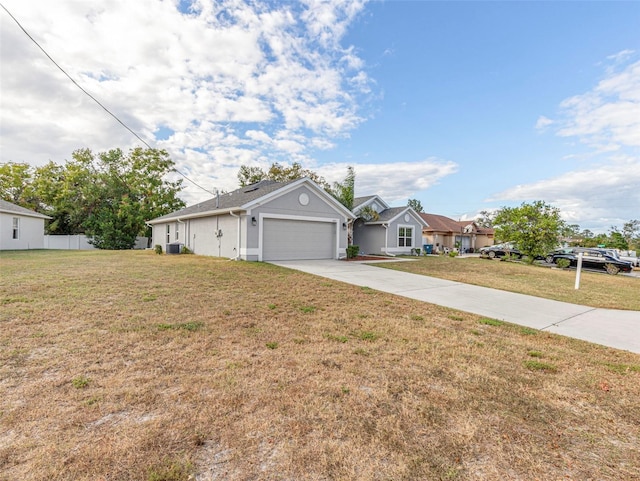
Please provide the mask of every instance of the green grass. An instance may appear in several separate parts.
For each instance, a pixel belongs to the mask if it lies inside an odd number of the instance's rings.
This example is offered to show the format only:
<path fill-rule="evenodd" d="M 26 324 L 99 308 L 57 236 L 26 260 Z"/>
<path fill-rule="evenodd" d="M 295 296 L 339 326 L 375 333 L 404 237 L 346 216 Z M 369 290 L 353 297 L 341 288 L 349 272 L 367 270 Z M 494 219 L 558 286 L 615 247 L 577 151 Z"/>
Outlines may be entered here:
<path fill-rule="evenodd" d="M 3 303 L 0 309 L 0 481 L 46 481 L 52 480 L 185 481 L 189 479 L 262 480 L 454 480 L 557 479 L 640 480 L 640 356 L 381 292 L 369 295 L 361 288 L 263 263 L 233 262 L 198 256 L 158 256 L 153 252 L 35 251 L 0 253 L 0 299 L 19 300 Z M 303 312 L 300 306 L 313 306 L 313 312 Z"/>
<path fill-rule="evenodd" d="M 620 275 L 612 276 L 605 273 L 582 271 L 580 289 L 575 290 L 575 270 L 567 270 L 553 269 L 535 264 L 531 265 L 520 262 L 504 262 L 473 257 L 465 258 L 451 258 L 444 256 L 427 256 L 418 258 L 411 257 L 412 262 L 395 262 L 371 265 L 379 267 L 424 275 L 550 299 L 593 307 L 632 310 L 640 310 L 640 278 Z"/>

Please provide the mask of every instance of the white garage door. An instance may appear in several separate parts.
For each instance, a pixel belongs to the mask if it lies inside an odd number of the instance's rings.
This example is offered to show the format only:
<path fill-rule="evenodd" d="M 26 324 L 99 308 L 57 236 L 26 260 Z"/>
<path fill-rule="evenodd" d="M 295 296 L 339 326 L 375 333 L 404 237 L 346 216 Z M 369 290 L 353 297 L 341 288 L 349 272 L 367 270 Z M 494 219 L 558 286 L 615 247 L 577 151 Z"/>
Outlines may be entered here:
<path fill-rule="evenodd" d="M 329 259 L 335 257 L 336 234 L 335 229 L 336 224 L 332 222 L 320 222 L 283 219 L 272 219 L 266 218 L 263 224 L 263 261 L 307 259 Z"/>

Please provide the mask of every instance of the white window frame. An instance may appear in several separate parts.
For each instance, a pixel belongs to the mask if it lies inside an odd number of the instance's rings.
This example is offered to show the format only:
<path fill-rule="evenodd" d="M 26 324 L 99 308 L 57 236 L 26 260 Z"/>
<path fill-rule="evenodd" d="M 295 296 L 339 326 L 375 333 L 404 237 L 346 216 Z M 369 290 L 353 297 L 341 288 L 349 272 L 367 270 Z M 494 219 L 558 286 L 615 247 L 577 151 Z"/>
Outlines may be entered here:
<path fill-rule="evenodd" d="M 167 224 L 166 227 L 166 242 L 167 244 L 171 242 L 170 235 L 170 224 Z"/>
<path fill-rule="evenodd" d="M 175 227 L 175 240 L 178 241 L 179 239 L 179 224 L 180 223 L 176 222 Z"/>
<path fill-rule="evenodd" d="M 397 234 L 397 248 L 414 248 L 414 238 L 415 226 L 411 225 L 398 225 Z M 411 230 L 411 234 L 407 237 L 406 233 L 407 228 Z M 410 245 L 405 245 L 408 238 L 410 242 Z M 401 236 L 401 232 L 404 228 L 404 235 Z M 403 241 L 404 245 L 401 245 L 401 238 Z"/>
<path fill-rule="evenodd" d="M 20 223 L 20 218 L 18 217 L 13 217 L 12 220 L 12 239 L 17 240 L 20 238 L 20 227 L 19 229 Z"/>

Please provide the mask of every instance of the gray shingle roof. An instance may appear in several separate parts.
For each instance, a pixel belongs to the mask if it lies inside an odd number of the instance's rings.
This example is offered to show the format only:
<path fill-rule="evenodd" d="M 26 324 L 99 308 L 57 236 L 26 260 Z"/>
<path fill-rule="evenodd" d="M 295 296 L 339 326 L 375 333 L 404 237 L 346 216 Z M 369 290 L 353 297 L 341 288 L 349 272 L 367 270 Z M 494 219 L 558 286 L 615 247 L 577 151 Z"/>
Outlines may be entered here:
<path fill-rule="evenodd" d="M 17 205 L 2 199 L 0 199 L 0 212 L 19 214 L 21 215 L 39 218 L 46 219 L 51 219 L 51 217 Z"/>
<path fill-rule="evenodd" d="M 354 198 L 353 203 L 353 208 L 354 210 L 359 206 L 365 203 L 369 200 L 377 196 L 373 195 L 369 195 L 371 196 L 356 197 Z"/>
<path fill-rule="evenodd" d="M 402 207 L 394 207 L 386 209 L 379 213 L 379 217 L 377 222 L 386 222 L 391 220 L 401 213 L 407 209 L 407 205 Z"/>
<path fill-rule="evenodd" d="M 243 187 L 228 193 L 220 194 L 219 196 L 200 203 L 151 220 L 150 222 L 154 222 L 189 216 L 195 216 L 209 212 L 218 211 L 228 211 L 238 209 L 245 205 L 279 189 L 295 181 L 281 182 L 277 182 L 269 180 L 264 180 L 254 184 Z"/>

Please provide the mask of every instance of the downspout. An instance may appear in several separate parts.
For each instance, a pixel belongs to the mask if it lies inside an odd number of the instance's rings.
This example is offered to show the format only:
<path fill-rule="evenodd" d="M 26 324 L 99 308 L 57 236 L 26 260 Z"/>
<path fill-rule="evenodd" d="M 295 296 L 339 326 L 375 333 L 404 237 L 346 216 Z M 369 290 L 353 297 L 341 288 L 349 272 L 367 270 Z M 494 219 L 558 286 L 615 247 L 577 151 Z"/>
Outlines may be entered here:
<path fill-rule="evenodd" d="M 180 218 L 176 218 L 176 219 L 178 223 L 183 225 L 184 226 L 183 235 L 185 239 L 185 246 L 188 247 L 190 247 L 186 244 L 188 243 L 188 239 L 186 230 L 186 226 L 185 222 L 180 220 Z M 179 237 L 177 240 L 178 240 L 179 243 Z"/>
<path fill-rule="evenodd" d="M 384 248 L 385 255 L 386 255 L 395 256 L 393 255 L 388 253 L 388 229 L 389 225 L 385 223 L 383 223 L 382 226 L 384 227 L 385 231 L 385 250 Z"/>
<path fill-rule="evenodd" d="M 231 260 L 239 260 L 240 258 L 240 254 L 241 232 L 241 216 L 235 214 L 231 211 L 229 212 L 232 217 L 236 217 L 238 219 L 237 232 L 237 239 L 236 256 Z"/>
<path fill-rule="evenodd" d="M 154 230 L 154 226 L 150 224 L 147 222 L 145 222 L 145 225 L 151 229 L 151 235 L 148 241 L 147 242 L 147 248 L 151 248 L 153 243 Z"/>

